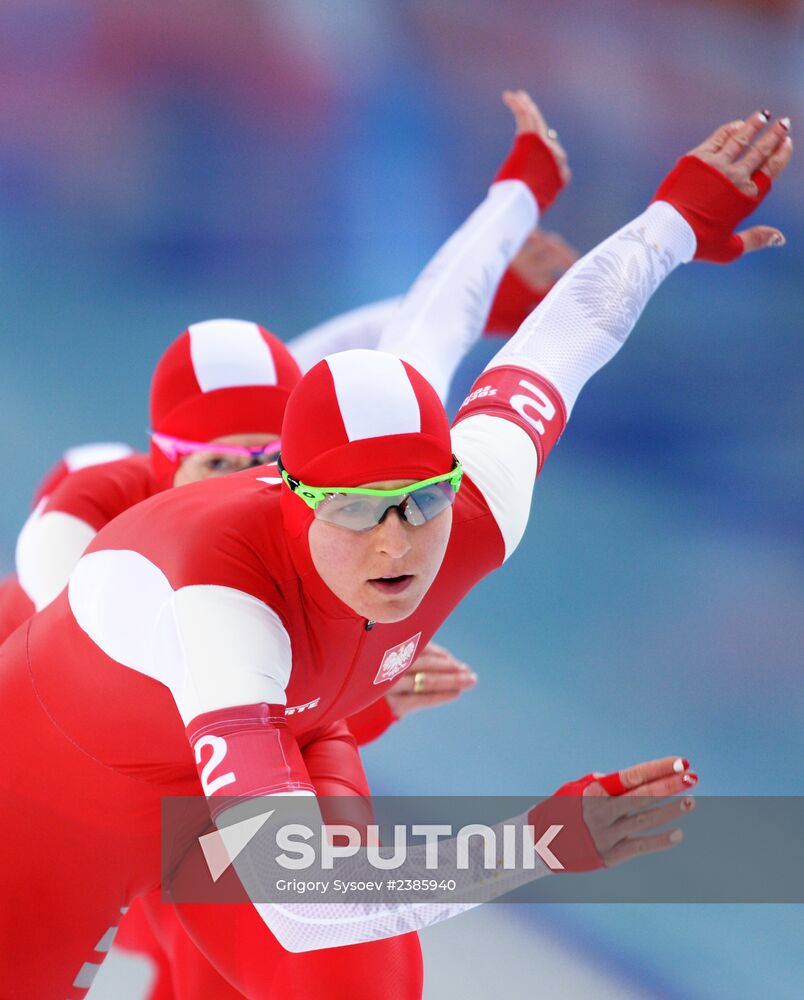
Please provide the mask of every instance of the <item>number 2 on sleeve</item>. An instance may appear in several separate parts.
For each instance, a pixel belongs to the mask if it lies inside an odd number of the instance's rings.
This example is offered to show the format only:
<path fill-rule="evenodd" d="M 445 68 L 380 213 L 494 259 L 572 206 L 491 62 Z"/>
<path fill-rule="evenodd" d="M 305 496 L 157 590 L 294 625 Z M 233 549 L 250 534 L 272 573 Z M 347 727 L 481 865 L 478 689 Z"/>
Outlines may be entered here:
<path fill-rule="evenodd" d="M 210 796 L 224 787 L 235 782 L 236 778 L 234 772 L 230 771 L 210 780 L 211 772 L 222 763 L 226 755 L 228 747 L 225 738 L 212 735 L 205 735 L 195 744 L 195 758 L 198 765 L 202 764 L 202 749 L 208 745 L 212 751 L 201 772 L 201 782 L 205 795 Z"/>

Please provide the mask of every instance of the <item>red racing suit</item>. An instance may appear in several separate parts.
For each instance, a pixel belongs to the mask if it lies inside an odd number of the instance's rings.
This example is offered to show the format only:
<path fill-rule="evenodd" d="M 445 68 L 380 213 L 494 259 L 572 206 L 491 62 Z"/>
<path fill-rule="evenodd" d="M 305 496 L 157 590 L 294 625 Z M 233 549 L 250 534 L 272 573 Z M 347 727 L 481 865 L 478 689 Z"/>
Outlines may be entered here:
<path fill-rule="evenodd" d="M 449 544 L 436 579 L 415 612 L 400 623 L 375 625 L 360 618 L 329 591 L 314 569 L 305 538 L 285 532 L 280 485 L 261 469 L 160 494 L 122 515 L 100 532 L 79 562 L 66 590 L 0 651 L 0 695 L 21 727 L 12 765 L 3 775 L 9 810 L 10 844 L 20 862 L 1 871 L 0 897 L 11 902 L 14 917 L 3 924 L 17 959 L 5 972 L 13 996 L 47 995 L 45 984 L 62 991 L 80 979 L 81 961 L 116 921 L 119 908 L 158 883 L 158 805 L 161 795 L 196 793 L 200 785 L 210 797 L 317 790 L 305 760 L 338 720 L 371 704 L 412 661 L 419 643 L 426 643 L 463 595 L 514 551 L 527 524 L 532 486 L 585 380 L 618 350 L 656 285 L 695 250 L 694 232 L 672 208 L 661 201 L 577 264 L 477 381 L 454 423 L 452 445 L 467 473 L 455 505 Z M 270 953 L 266 923 L 285 949 L 295 952 L 394 936 L 449 915 L 392 907 L 385 913 L 314 921 L 262 904 L 231 907 L 229 932 L 209 934 L 198 908 L 177 906 L 178 915 L 209 959 L 238 989 L 250 996 L 266 996 L 278 965 L 262 958 Z M 44 942 L 21 930 L 41 921 L 44 906 L 52 933 Z M 203 753 L 212 733 L 224 742 L 223 757 Z M 238 965 L 238 950 L 246 939 L 255 943 L 246 965 Z M 628 310 L 617 308 L 621 292 L 635 286 Z M 345 757 L 339 774 L 351 773 Z"/>
<path fill-rule="evenodd" d="M 427 642 L 458 601 L 482 576 L 499 566 L 524 529 L 538 452 L 544 457 L 563 426 L 564 408 L 554 388 L 540 379 L 536 404 L 553 412 L 541 436 L 506 401 L 525 373 L 508 368 L 493 376 L 499 386 L 496 406 L 511 419 L 487 416 L 489 396 L 483 394 L 459 414 L 454 445 L 468 472 L 455 505 L 451 539 L 439 575 L 418 610 L 402 623 L 370 626 L 339 601 L 316 575 L 304 543 L 293 544 L 283 530 L 279 487 L 262 468 L 161 494 L 118 517 L 98 534 L 79 563 L 68 589 L 13 636 L 0 653 L 3 702 L 21 725 L 16 747 L 8 849 L 19 862 L 2 872 L 2 899 L 14 901 L 4 928 L 4 954 L 16 956 L 3 981 L 14 983 L 10 996 L 45 996 L 71 987 L 124 906 L 159 883 L 159 804 L 161 795 L 199 794 L 201 788 L 190 738 L 223 708 L 216 690 L 232 705 L 285 702 L 278 722 L 264 733 L 233 735 L 231 766 L 242 778 L 226 789 L 231 794 L 316 788 L 304 760 L 344 717 L 370 705 L 414 659 L 398 653 Z M 206 940 L 192 915 L 177 909 L 209 959 L 246 995 L 261 997 L 276 971 L 274 962 L 249 962 L 249 982 L 238 980 L 237 947 L 247 925 L 275 958 L 276 947 L 253 907 L 237 907 L 239 934 Z M 363 776 L 356 747 L 344 745 L 337 774 Z M 188 676 L 196 689 L 182 719 L 173 692 L 185 690 Z M 50 934 L 32 939 L 29 928 L 41 922 L 44 905 Z M 201 679 L 211 665 L 221 674 L 208 693 Z M 180 632 L 165 632 L 167 608 Z M 181 656 L 174 641 L 187 643 Z"/>

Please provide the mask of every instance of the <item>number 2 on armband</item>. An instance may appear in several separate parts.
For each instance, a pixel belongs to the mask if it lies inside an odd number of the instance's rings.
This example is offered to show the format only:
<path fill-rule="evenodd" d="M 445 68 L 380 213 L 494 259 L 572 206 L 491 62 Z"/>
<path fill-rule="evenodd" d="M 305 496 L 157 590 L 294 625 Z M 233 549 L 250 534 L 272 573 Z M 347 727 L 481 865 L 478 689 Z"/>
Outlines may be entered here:
<path fill-rule="evenodd" d="M 207 735 L 198 740 L 195 746 L 195 755 L 196 763 L 200 765 L 202 761 L 202 747 L 211 746 L 212 752 L 201 772 L 201 783 L 205 795 L 210 796 L 224 787 L 236 781 L 235 773 L 230 771 L 210 780 L 211 772 L 224 761 L 228 748 L 225 738 L 212 735 Z"/>
<path fill-rule="evenodd" d="M 526 389 L 531 395 L 520 394 L 512 395 L 509 401 L 511 406 L 541 435 L 545 435 L 545 427 L 543 422 L 526 412 L 526 407 L 534 409 L 547 421 L 552 420 L 556 413 L 555 407 L 551 400 L 542 390 L 527 379 L 522 379 L 518 382 L 520 387 Z"/>

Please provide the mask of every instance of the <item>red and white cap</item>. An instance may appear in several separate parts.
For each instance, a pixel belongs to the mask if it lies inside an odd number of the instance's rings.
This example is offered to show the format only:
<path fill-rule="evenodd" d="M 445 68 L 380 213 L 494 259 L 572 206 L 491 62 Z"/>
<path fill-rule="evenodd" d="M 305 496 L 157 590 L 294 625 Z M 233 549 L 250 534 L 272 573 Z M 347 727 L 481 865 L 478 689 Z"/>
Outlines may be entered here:
<path fill-rule="evenodd" d="M 278 338 L 256 323 L 229 319 L 217 319 L 192 325 L 173 342 L 159 361 L 152 381 L 150 406 L 152 431 L 192 441 L 208 441 L 228 435 L 249 433 L 279 435 L 289 394 L 301 377 L 301 371 L 287 348 Z M 158 478 L 171 480 L 177 463 L 165 456 L 152 442 L 151 455 Z"/>
<path fill-rule="evenodd" d="M 306 373 L 293 392 L 287 406 L 282 433 L 282 464 L 291 476 L 313 486 L 357 486 L 370 482 L 398 479 L 422 479 L 448 472 L 453 466 L 449 421 L 435 389 L 415 368 L 391 354 L 370 350 L 350 350 L 326 357 Z M 301 499 L 294 497 L 293 513 L 308 509 Z"/>

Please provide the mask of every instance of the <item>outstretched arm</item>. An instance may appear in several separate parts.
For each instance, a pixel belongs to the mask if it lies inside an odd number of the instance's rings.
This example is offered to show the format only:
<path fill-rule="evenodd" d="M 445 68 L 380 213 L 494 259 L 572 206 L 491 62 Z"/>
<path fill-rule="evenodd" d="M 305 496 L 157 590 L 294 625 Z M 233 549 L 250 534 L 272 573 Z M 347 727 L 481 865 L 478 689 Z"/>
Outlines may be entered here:
<path fill-rule="evenodd" d="M 535 227 L 530 233 L 503 276 L 495 294 L 484 330 L 486 334 L 511 336 L 556 282 L 577 259 L 577 252 L 558 234 Z M 351 349 L 376 349 L 387 325 L 402 305 L 405 297 L 399 296 L 359 307 L 334 317 L 300 334 L 286 344 L 304 373 L 328 354 Z"/>
<path fill-rule="evenodd" d="M 569 178 L 565 152 L 550 134 L 542 115 L 527 94 L 506 92 L 504 99 L 515 117 L 516 132 L 513 148 L 499 170 L 485 200 L 434 256 L 412 287 L 403 304 L 386 327 L 377 347 L 404 359 L 424 374 L 444 400 L 456 367 L 482 333 L 496 291 L 505 270 L 522 247 L 529 233 Z"/>
<path fill-rule="evenodd" d="M 783 243 L 782 234 L 770 227 L 756 226 L 735 235 L 734 228 L 761 203 L 772 182 L 784 169 L 793 151 L 784 118 L 755 139 L 768 121 L 760 111 L 744 122 L 726 124 L 679 161 L 661 185 L 647 210 L 585 256 L 564 277 L 487 367 L 487 371 L 512 364 L 530 368 L 556 386 L 569 413 L 583 384 L 618 351 L 630 333 L 653 292 L 675 267 L 692 259 L 727 262 L 746 252 Z"/>
<path fill-rule="evenodd" d="M 780 244 L 784 238 L 778 230 L 759 225 L 735 234 L 736 227 L 759 205 L 774 179 L 784 171 L 792 153 L 788 120 L 782 119 L 769 126 L 765 115 L 759 111 L 745 120 L 724 125 L 682 158 L 660 186 L 653 202 L 644 212 L 575 263 L 481 374 L 458 414 L 453 435 L 455 451 L 486 498 L 504 537 L 506 558 L 517 545 L 527 524 L 534 476 L 561 433 L 583 384 L 615 355 L 630 334 L 651 295 L 676 266 L 692 259 L 727 262 L 746 252 Z"/>
<path fill-rule="evenodd" d="M 432 867 L 429 846 L 408 844 L 403 863 L 393 869 L 396 880 L 442 878 L 446 872 L 456 885 L 451 901 L 432 902 L 424 894 L 421 902 L 388 902 L 389 893 L 379 893 L 380 902 L 340 902 L 286 903 L 276 900 L 275 878 L 284 871 L 272 865 L 259 844 L 236 855 L 232 863 L 259 916 L 287 951 L 306 952 L 393 937 L 437 923 L 556 871 L 581 872 L 618 865 L 632 858 L 670 849 L 682 840 L 681 829 L 652 832 L 681 818 L 692 806 L 682 800 L 662 801 L 692 788 L 698 780 L 681 757 L 669 756 L 605 775 L 595 772 L 566 784 L 522 816 L 504 825 L 529 829 L 534 847 L 532 867 L 524 858 L 511 868 L 494 850 L 489 857 L 484 845 L 475 842 L 463 855 L 457 839 L 440 840 L 437 869 Z M 348 815 L 353 800 L 345 799 L 345 823 L 330 831 L 350 841 L 331 852 L 339 859 L 335 871 L 330 864 L 305 866 L 304 879 L 337 877 L 342 885 L 376 878 L 378 870 L 352 833 L 371 835 L 371 829 L 360 831 L 364 814 Z M 292 818 L 311 831 L 320 830 L 316 801 L 310 798 L 284 800 L 269 797 L 256 802 L 241 814 L 232 809 L 231 819 L 254 815 L 269 831 L 265 843 L 277 843 L 276 832 Z M 196 841 L 171 888 L 174 902 L 181 903 L 182 884 L 202 885 L 204 863 Z M 496 846 L 504 842 L 503 823 L 494 828 Z M 634 815 L 635 809 L 643 810 L 646 798 L 656 798 L 657 806 Z M 210 955 L 221 944 L 211 940 Z M 304 838 L 311 844 L 322 845 L 316 838 Z M 185 920 L 182 906 L 178 906 L 180 919 Z"/>
<path fill-rule="evenodd" d="M 292 339 L 287 346 L 304 372 L 328 354 L 350 349 L 380 349 L 401 355 L 422 369 L 445 400 L 454 368 L 483 331 L 511 334 L 577 257 L 560 236 L 533 228 L 570 176 L 566 154 L 531 98 L 524 91 L 504 92 L 503 100 L 515 118 L 515 145 L 499 172 L 486 202 L 437 254 L 414 285 L 409 295 L 380 301 L 342 314 Z M 517 180 L 525 189 L 504 212 L 497 188 Z"/>

